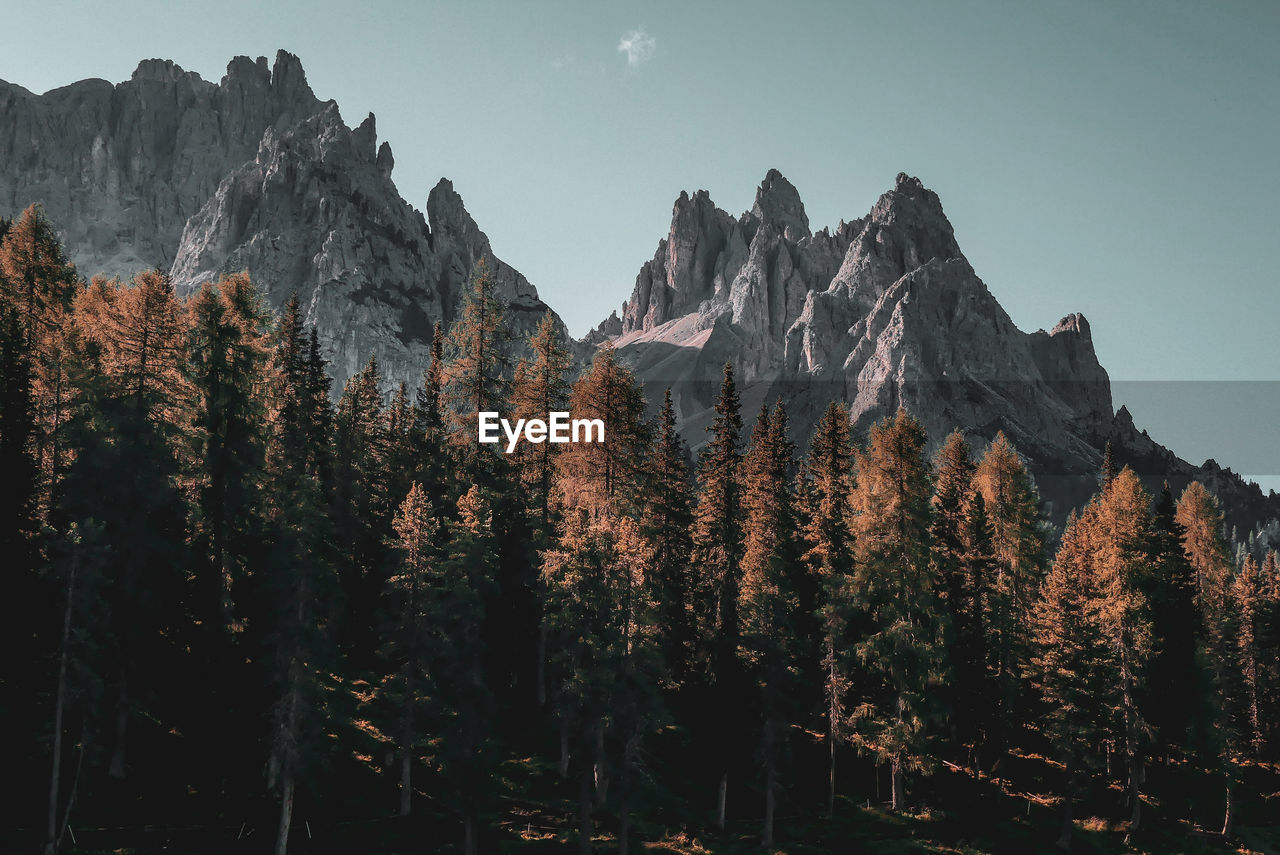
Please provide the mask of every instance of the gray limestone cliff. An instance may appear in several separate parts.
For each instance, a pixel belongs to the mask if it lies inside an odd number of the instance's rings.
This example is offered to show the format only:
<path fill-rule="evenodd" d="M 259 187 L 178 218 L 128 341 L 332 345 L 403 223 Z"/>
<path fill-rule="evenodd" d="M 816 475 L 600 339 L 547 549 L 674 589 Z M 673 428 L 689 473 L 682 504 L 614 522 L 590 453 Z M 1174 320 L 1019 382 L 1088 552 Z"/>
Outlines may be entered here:
<path fill-rule="evenodd" d="M 317 326 L 337 387 L 375 355 L 389 383 L 417 384 L 427 360 L 434 321 L 451 321 L 476 263 L 484 257 L 492 268 L 515 335 L 525 336 L 548 309 L 524 277 L 497 257 L 450 182 L 443 179 L 429 194 L 425 216 L 402 199 L 392 179 L 395 159 L 387 142 L 379 144 L 372 114 L 353 129 L 345 125 L 337 105 L 314 96 L 298 58 L 281 50 L 270 67 L 265 58 L 235 57 L 219 84 L 210 83 L 166 60 L 144 60 L 130 80 L 116 85 L 100 80 L 84 81 L 39 95 L 0 82 L 0 213 L 13 214 L 38 201 L 63 232 L 64 241 L 82 273 L 127 276 L 152 266 L 169 270 L 181 294 L 225 273 L 247 270 L 276 309 L 297 292 L 310 322 Z"/>

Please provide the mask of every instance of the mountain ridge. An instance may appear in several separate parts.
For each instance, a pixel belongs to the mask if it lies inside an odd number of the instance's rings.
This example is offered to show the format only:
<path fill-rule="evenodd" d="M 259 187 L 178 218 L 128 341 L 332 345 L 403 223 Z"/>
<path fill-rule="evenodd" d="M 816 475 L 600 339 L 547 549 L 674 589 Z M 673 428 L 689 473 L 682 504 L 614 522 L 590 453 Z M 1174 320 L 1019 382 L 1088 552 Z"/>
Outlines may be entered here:
<path fill-rule="evenodd" d="M 717 207 L 705 190 L 677 196 L 668 233 L 638 272 L 629 300 L 573 346 L 580 361 L 608 342 L 656 397 L 671 384 L 685 435 L 697 446 L 726 360 L 735 363 L 747 406 L 786 397 L 799 447 L 827 401 L 844 400 L 859 431 L 903 405 L 922 419 L 934 443 L 959 428 L 978 446 L 1004 430 L 1029 460 L 1056 520 L 1088 497 L 1107 441 L 1154 486 L 1168 476 L 1176 490 L 1194 478 L 1213 483 L 1242 525 L 1280 515 L 1280 496 L 1267 496 L 1210 460 L 1198 467 L 1181 460 L 1136 427 L 1125 408 L 1114 412 L 1109 377 L 1095 354 L 1089 322 L 1077 313 L 1030 334 L 1019 330 L 964 257 L 938 196 L 919 179 L 901 172 L 865 215 L 813 231 L 799 191 L 779 170 L 770 169 L 758 187 L 751 208 L 736 217 Z M 274 59 L 234 57 L 218 84 L 160 58 L 141 61 L 128 81 L 85 80 L 38 95 L 0 80 L 0 209 L 13 213 L 41 201 L 85 274 L 127 275 L 147 267 L 167 268 L 184 294 L 219 274 L 248 269 L 276 309 L 296 291 L 310 323 L 315 323 L 338 387 L 375 355 L 388 382 L 416 385 L 427 362 L 433 322 L 450 322 L 476 263 L 487 260 L 516 335 L 526 334 L 549 308 L 523 274 L 501 261 L 448 178 L 439 180 L 421 212 L 403 199 L 393 180 L 394 155 L 371 114 L 351 128 L 334 102 L 317 98 L 297 56 L 281 50 Z"/>

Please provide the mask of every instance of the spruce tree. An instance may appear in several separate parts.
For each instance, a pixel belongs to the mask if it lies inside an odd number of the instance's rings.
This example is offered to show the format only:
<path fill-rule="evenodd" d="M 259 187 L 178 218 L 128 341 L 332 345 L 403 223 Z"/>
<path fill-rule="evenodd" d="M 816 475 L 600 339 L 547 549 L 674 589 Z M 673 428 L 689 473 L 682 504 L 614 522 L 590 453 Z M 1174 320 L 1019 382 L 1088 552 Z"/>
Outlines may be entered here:
<path fill-rule="evenodd" d="M 246 275 L 240 274 L 222 279 L 217 285 L 205 282 L 186 308 L 190 319 L 185 369 L 193 394 L 187 443 L 189 476 L 199 495 L 193 505 L 192 538 L 203 563 L 204 589 L 197 611 L 209 625 L 229 634 L 240 624 L 233 600 L 235 585 L 247 575 L 261 548 L 261 490 L 265 465 L 266 371 L 270 353 L 268 339 L 268 312 Z"/>
<path fill-rule="evenodd" d="M 108 775 L 122 779 L 127 773 L 127 733 L 186 631 L 180 620 L 187 609 L 186 573 L 187 559 L 186 510 L 179 482 L 178 452 L 189 400 L 183 367 L 187 342 L 186 317 L 166 274 L 152 271 L 137 275 L 129 285 L 99 280 L 76 300 L 74 323 L 80 347 L 75 366 L 79 417 L 73 427 L 75 459 L 67 476 L 61 510 L 72 520 L 99 519 L 104 527 L 104 540 L 112 549 L 103 596 L 109 612 L 112 660 L 108 678 L 115 715 Z"/>
<path fill-rule="evenodd" d="M 740 439 L 742 422 L 732 363 L 726 363 L 713 421 L 708 428 L 711 438 L 700 454 L 697 473 L 698 496 L 693 521 L 693 566 L 699 575 L 694 579 L 695 613 L 699 628 L 699 664 L 705 669 L 707 700 L 703 705 L 713 763 L 720 774 L 717 808 L 717 828 L 724 828 L 729 768 L 737 735 L 730 726 L 740 705 L 742 680 L 735 656 L 739 637 L 738 604 L 743 546 L 743 522 Z"/>
<path fill-rule="evenodd" d="M 517 419 L 548 419 L 551 412 L 566 410 L 569 398 L 569 384 L 567 377 L 571 362 L 570 355 L 561 340 L 553 315 L 547 311 L 529 341 L 532 358 L 523 359 L 517 364 L 512 391 L 513 417 Z M 555 443 L 521 443 L 516 449 L 515 462 L 537 534 L 543 540 L 550 536 L 553 526 L 553 492 L 556 458 L 563 445 Z"/>
<path fill-rule="evenodd" d="M 896 416 L 872 427 L 868 450 L 857 454 L 857 486 L 854 493 L 855 584 L 860 620 L 867 628 L 852 649 L 868 679 L 851 716 L 856 746 L 890 765 L 892 810 L 905 808 L 904 776 L 909 772 L 928 772 L 932 766 L 929 748 L 937 715 L 935 697 L 946 676 L 945 617 L 938 606 L 930 563 L 930 476 L 923 455 L 927 437 L 917 421 L 900 408 Z"/>
<path fill-rule="evenodd" d="M 653 546 L 654 560 L 652 575 L 659 597 L 660 623 L 663 628 L 663 658 L 673 685 L 678 688 L 685 684 L 696 637 L 693 608 L 690 558 L 692 550 L 690 530 L 693 509 L 687 448 L 676 429 L 676 415 L 669 387 L 658 415 L 656 439 L 650 456 L 650 487 L 644 494 L 645 504 L 641 517 L 642 533 Z"/>
<path fill-rule="evenodd" d="M 959 432 L 952 432 L 939 449 L 933 463 L 936 477 L 932 506 L 932 556 L 938 596 L 949 621 L 953 681 L 948 693 L 953 734 L 960 745 L 968 749 L 970 761 L 980 756 L 984 735 L 991 725 L 989 703 L 993 688 L 988 681 L 984 614 L 987 604 L 990 540 L 983 496 L 973 485 L 975 469 L 968 444 Z"/>
<path fill-rule="evenodd" d="M 1095 614 L 1100 601 L 1094 563 L 1096 529 L 1096 501 L 1079 516 L 1073 511 L 1065 529 L 1053 566 L 1045 579 L 1031 613 L 1032 634 L 1026 673 L 1042 700 L 1042 723 L 1057 760 L 1064 766 L 1063 817 L 1058 845 L 1068 849 L 1073 826 L 1072 809 L 1088 769 L 1096 763 L 1095 747 L 1104 733 L 1100 700 L 1105 684 L 1104 663 L 1109 654 Z"/>
<path fill-rule="evenodd" d="M 759 754 L 763 768 L 765 803 L 761 845 L 772 846 L 781 761 L 787 750 L 787 736 L 793 716 L 803 638 L 797 621 L 802 612 L 797 591 L 803 570 L 796 536 L 797 522 L 788 470 L 792 463 L 792 446 L 787 438 L 785 410 L 779 400 L 772 414 L 762 405 L 745 462 L 743 502 L 745 516 L 741 590 L 738 611 L 742 621 L 741 654 L 758 699 L 760 742 Z"/>
<path fill-rule="evenodd" d="M 973 477 L 974 485 L 982 494 L 991 530 L 991 547 L 994 558 L 994 573 L 987 592 L 984 623 L 987 637 L 988 666 L 995 689 L 996 712 L 988 739 L 994 762 L 998 762 L 1008 744 L 1023 697 L 1018 663 L 1025 660 L 1029 611 L 1035 599 L 1044 567 L 1044 536 L 1038 508 L 1038 497 L 1029 472 L 1013 446 L 1001 431 L 997 435 L 979 463 Z"/>
<path fill-rule="evenodd" d="M 419 745 L 422 708 L 427 697 L 433 626 L 430 607 L 431 585 L 438 574 L 432 570 L 440 561 L 438 546 L 438 522 L 420 485 L 414 483 L 406 496 L 393 522 L 396 537 L 397 565 L 387 584 L 386 595 L 389 601 L 389 612 L 395 616 L 382 651 L 391 664 L 397 666 L 387 680 L 399 710 L 397 741 L 400 765 L 400 816 L 408 816 L 412 808 L 412 771 Z"/>
<path fill-rule="evenodd" d="M 1096 614 L 1100 629 L 1109 649 L 1108 671 L 1111 683 L 1104 701 L 1112 712 L 1112 727 L 1124 752 L 1128 773 L 1131 808 L 1129 830 L 1139 829 L 1146 757 L 1151 733 L 1145 710 L 1140 704 L 1153 647 L 1150 604 L 1146 593 L 1150 588 L 1149 548 L 1153 523 L 1150 513 L 1151 500 L 1134 471 L 1127 467 L 1108 482 L 1096 506 L 1098 534 L 1093 560 L 1098 599 Z"/>
<path fill-rule="evenodd" d="M 856 604 L 856 595 L 853 585 L 853 541 L 850 529 L 854 454 L 848 410 L 832 401 L 815 427 L 805 468 L 804 519 L 804 558 L 821 588 L 819 612 L 822 640 L 821 662 L 829 757 L 828 780 L 828 813 L 833 815 L 836 790 L 837 747 L 845 738 L 845 705 L 853 664 L 842 654 L 851 649 L 850 631 Z"/>
<path fill-rule="evenodd" d="M 422 486 L 429 502 L 436 511 L 442 527 L 450 512 L 457 504 L 449 498 L 452 463 L 449 452 L 447 414 L 444 392 L 445 374 L 444 335 L 441 323 L 436 321 L 433 332 L 430 363 L 424 373 L 423 385 L 417 392 L 413 409 L 414 477 Z"/>
<path fill-rule="evenodd" d="M 262 571 L 265 602 L 270 603 L 267 625 L 271 678 L 274 693 L 267 783 L 279 793 L 281 805 L 275 848 L 276 855 L 286 855 L 297 788 L 314 767 L 326 711 L 321 679 L 332 657 L 329 638 L 336 582 L 332 566 L 332 548 L 326 538 L 330 525 L 324 479 L 330 470 L 328 437 L 331 423 L 323 365 L 313 328 L 311 337 L 304 334 L 299 305 L 295 294 L 285 307 L 272 366 L 271 434 L 268 449 L 268 530 L 272 548 Z"/>
<path fill-rule="evenodd" d="M 621 364 L 612 348 L 606 345 L 596 355 L 589 370 L 573 386 L 568 405 L 575 419 L 598 420 L 604 424 L 604 441 L 571 442 L 558 460 L 558 485 L 561 500 L 565 505 L 586 507 L 597 513 L 607 506 L 620 510 L 633 510 L 638 506 L 646 477 L 646 456 L 651 440 L 650 428 L 644 417 L 645 401 L 642 390 L 631 371 Z"/>
<path fill-rule="evenodd" d="M 348 656 L 367 665 L 374 646 L 373 629 L 378 598 L 385 585 L 388 569 L 387 540 L 391 533 L 391 499 L 389 489 L 393 471 L 387 464 L 391 441 L 381 393 L 382 378 L 375 358 L 371 358 L 362 371 L 348 380 L 334 415 L 333 456 L 333 510 L 339 574 L 346 602 L 339 640 Z"/>
<path fill-rule="evenodd" d="M 455 521 L 451 521 L 448 550 L 427 591 L 427 622 L 432 632 L 428 670 L 431 676 L 432 720 L 440 741 L 437 759 L 448 782 L 454 805 L 464 822 L 464 853 L 472 855 L 478 850 L 479 821 L 491 800 L 495 765 L 492 744 L 496 701 L 485 668 L 487 639 L 484 633 L 486 603 L 495 587 L 499 546 L 495 538 L 494 512 L 481 489 L 473 485 L 458 501 Z"/>
<path fill-rule="evenodd" d="M 466 294 L 458 317 L 450 328 L 445 348 L 444 395 L 448 410 L 450 436 L 473 480 L 489 477 L 497 465 L 497 457 L 478 442 L 478 412 L 505 412 L 508 403 L 509 385 L 507 374 L 509 336 L 504 315 L 504 308 L 495 293 L 495 283 L 487 261 L 482 258 L 473 269 L 471 288 Z"/>

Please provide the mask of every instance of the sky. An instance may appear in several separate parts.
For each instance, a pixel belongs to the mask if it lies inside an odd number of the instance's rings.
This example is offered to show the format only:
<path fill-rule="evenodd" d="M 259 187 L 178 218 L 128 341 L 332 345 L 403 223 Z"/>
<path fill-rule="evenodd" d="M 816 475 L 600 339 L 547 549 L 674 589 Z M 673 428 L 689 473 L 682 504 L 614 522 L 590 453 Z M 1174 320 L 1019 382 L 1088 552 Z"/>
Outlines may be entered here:
<path fill-rule="evenodd" d="M 0 77 L 39 92 L 91 76 L 124 81 L 143 57 L 163 57 L 217 81 L 234 54 L 273 56 L 280 47 L 299 55 L 318 97 L 336 99 L 349 125 L 373 111 L 396 156 L 394 179 L 403 196 L 421 209 L 438 178 L 448 176 L 499 256 L 522 271 L 579 336 L 628 298 L 637 272 L 669 230 L 672 203 L 681 190 L 707 189 L 717 205 L 735 214 L 749 208 L 764 173 L 776 166 L 798 187 L 814 229 L 864 215 L 901 171 L 917 176 L 938 193 L 968 260 L 1021 329 L 1047 328 L 1075 310 L 1089 317 L 1098 354 L 1139 425 L 1195 463 L 1209 456 L 1280 491 L 1280 215 L 1280 2 L 903 2 L 506 2 L 226 2 L 194 4 L 131 0 L 102 4 L 0 0 L 0 47 Z M 34 12 L 43 25 L 20 23 Z"/>

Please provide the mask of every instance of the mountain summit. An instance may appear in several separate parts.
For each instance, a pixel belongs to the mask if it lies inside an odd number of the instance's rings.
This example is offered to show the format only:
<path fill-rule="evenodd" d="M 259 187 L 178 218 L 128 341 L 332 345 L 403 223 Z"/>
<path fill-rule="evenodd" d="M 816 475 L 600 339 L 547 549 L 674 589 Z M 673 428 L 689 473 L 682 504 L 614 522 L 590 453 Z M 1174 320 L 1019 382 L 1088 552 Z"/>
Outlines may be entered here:
<path fill-rule="evenodd" d="M 904 406 L 924 424 L 934 445 L 958 429 L 980 448 L 1002 430 L 1026 457 L 1057 520 L 1092 493 L 1107 441 L 1157 489 L 1164 478 L 1178 490 L 1192 479 L 1213 479 L 1227 503 L 1263 519 L 1276 511 L 1255 486 L 1187 464 L 1137 430 L 1127 412 L 1114 413 L 1108 374 L 1096 356 L 1088 320 L 1071 314 L 1046 331 L 1021 332 L 963 256 L 938 196 L 917 178 L 901 173 L 865 216 L 813 234 L 796 188 L 777 170 L 768 171 L 751 210 L 736 218 L 715 206 L 705 190 L 676 198 L 669 233 L 640 271 L 630 299 L 592 334 L 591 341 L 609 341 L 654 395 L 671 386 L 686 436 L 697 444 L 710 418 L 724 363 L 735 365 L 746 412 L 779 396 L 788 402 L 796 441 L 803 447 L 809 430 L 829 401 L 844 401 L 859 432 Z"/>
<path fill-rule="evenodd" d="M 637 275 L 630 300 L 574 348 L 579 358 L 608 341 L 646 384 L 652 398 L 671 385 L 685 436 L 700 441 L 725 361 L 735 364 L 747 410 L 778 396 L 788 401 L 795 438 L 803 447 L 810 427 L 830 400 L 844 401 L 860 431 L 904 405 L 923 422 L 935 444 L 956 428 L 980 446 L 1003 430 L 1026 456 L 1057 519 L 1090 495 L 1106 442 L 1154 488 L 1166 477 L 1177 490 L 1193 478 L 1206 481 L 1244 525 L 1280 514 L 1280 502 L 1211 462 L 1193 468 L 1136 428 L 1127 411 L 1113 412 L 1109 378 L 1096 357 L 1088 321 L 1072 314 L 1046 331 L 1019 331 L 964 257 L 938 196 L 917 178 L 902 173 L 864 216 L 813 232 L 799 192 L 778 169 L 766 172 L 750 209 L 736 217 L 716 207 L 706 191 L 682 192 L 674 203 L 670 229 Z M 447 178 L 430 191 L 424 215 L 402 199 L 393 180 L 394 156 L 370 115 L 352 129 L 334 102 L 315 97 L 298 57 L 281 50 L 274 59 L 235 57 L 216 84 L 163 59 L 144 60 L 127 82 L 86 80 L 39 95 L 0 81 L 0 213 L 15 214 L 34 201 L 44 205 L 83 274 L 127 275 L 153 266 L 169 270 L 180 292 L 227 272 L 247 270 L 277 309 L 296 291 L 339 385 L 375 355 L 388 382 L 417 384 L 427 363 L 433 324 L 452 320 L 475 264 L 486 258 L 515 335 L 525 337 L 548 308 L 524 276 L 500 260 Z"/>
<path fill-rule="evenodd" d="M 493 255 L 490 244 L 447 179 L 429 193 L 426 218 L 401 197 L 392 179 L 394 157 L 387 142 L 378 143 L 373 114 L 353 129 L 345 124 L 336 103 L 315 98 L 298 57 L 281 50 L 270 66 L 266 58 L 235 57 L 217 85 L 166 60 L 145 60 L 126 83 L 87 80 L 40 95 L 0 82 L 0 209 L 12 214 L 37 201 L 62 230 L 69 251 L 83 274 L 129 275 L 154 266 L 169 270 L 180 293 L 223 273 L 247 270 L 277 309 L 296 291 L 310 323 L 315 323 L 338 386 L 375 355 L 387 380 L 417 385 L 428 358 L 433 322 L 451 320 L 476 261 L 487 257 L 516 334 L 528 333 L 547 309 L 528 280 Z"/>

